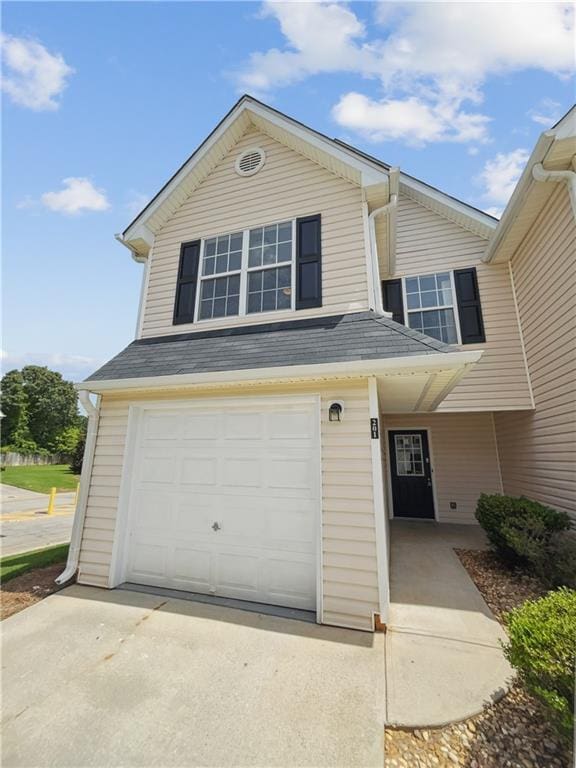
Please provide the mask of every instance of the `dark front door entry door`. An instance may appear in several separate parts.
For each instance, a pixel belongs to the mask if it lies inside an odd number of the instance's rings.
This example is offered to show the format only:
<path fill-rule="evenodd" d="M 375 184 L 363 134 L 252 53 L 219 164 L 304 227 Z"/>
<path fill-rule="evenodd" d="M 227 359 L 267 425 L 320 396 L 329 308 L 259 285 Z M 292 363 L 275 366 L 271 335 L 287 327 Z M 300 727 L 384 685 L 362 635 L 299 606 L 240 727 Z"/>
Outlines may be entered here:
<path fill-rule="evenodd" d="M 426 430 L 402 430 L 389 432 L 390 455 L 394 517 L 402 517 L 434 519 L 434 505 L 428 439 Z"/>

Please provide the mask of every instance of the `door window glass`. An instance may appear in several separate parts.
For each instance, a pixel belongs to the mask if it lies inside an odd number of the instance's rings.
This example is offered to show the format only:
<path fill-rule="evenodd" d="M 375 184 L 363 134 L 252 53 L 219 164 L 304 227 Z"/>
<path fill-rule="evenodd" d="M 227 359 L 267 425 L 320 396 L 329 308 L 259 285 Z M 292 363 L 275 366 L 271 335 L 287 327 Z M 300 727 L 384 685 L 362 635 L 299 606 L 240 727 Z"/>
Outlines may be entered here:
<path fill-rule="evenodd" d="M 422 440 L 421 434 L 405 434 L 403 435 L 395 435 L 396 472 L 397 476 L 424 476 L 424 462 Z"/>

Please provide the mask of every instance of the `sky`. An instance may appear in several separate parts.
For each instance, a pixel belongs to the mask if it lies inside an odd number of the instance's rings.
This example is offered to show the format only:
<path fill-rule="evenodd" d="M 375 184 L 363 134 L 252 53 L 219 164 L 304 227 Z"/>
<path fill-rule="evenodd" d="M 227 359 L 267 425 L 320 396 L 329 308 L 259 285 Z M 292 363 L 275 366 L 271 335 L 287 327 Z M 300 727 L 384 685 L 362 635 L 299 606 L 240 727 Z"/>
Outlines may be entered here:
<path fill-rule="evenodd" d="M 134 339 L 142 269 L 114 238 L 192 152 L 243 93 L 248 92 L 323 133 L 344 140 L 461 199 L 499 216 L 540 133 L 553 125 L 574 102 L 574 9 L 565 3 L 405 3 L 83 2 L 4 2 L 2 28 L 3 166 L 3 326 L 2 353 L 4 371 L 30 363 L 47 365 L 78 382 Z"/>

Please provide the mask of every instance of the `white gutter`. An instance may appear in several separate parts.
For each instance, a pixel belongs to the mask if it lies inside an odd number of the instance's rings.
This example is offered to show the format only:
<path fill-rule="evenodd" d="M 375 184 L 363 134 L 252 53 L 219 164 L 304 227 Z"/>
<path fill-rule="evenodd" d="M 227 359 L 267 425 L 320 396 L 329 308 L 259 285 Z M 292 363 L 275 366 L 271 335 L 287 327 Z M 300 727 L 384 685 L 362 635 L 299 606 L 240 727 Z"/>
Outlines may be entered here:
<path fill-rule="evenodd" d="M 85 447 L 80 482 L 80 491 L 75 512 L 71 536 L 71 541 L 65 570 L 55 580 L 57 584 L 62 584 L 70 580 L 76 573 L 78 565 L 91 476 L 98 430 L 100 402 L 101 398 L 97 396 L 95 405 L 90 399 L 88 390 L 84 386 L 78 393 L 80 401 L 88 415 L 88 423 Z"/>
<path fill-rule="evenodd" d="M 558 170 L 556 171 L 546 170 L 541 162 L 534 165 L 532 169 L 532 175 L 534 180 L 538 182 L 563 182 L 567 184 L 573 213 L 576 219 L 576 173 L 572 170 Z"/>
<path fill-rule="evenodd" d="M 386 213 L 388 217 L 388 252 L 389 264 L 388 271 L 391 276 L 395 268 L 395 220 L 394 213 L 397 206 L 398 198 L 399 176 L 400 171 L 398 167 L 390 169 L 389 175 L 390 191 L 390 199 L 387 204 L 376 209 L 369 214 L 368 218 L 370 242 L 370 249 L 372 257 L 372 269 L 376 310 L 379 314 L 392 315 L 384 311 L 379 270 L 378 249 L 376 239 L 375 218 Z"/>
<path fill-rule="evenodd" d="M 116 240 L 130 250 L 131 253 L 134 260 L 140 263 L 146 263 L 147 257 L 138 252 L 124 237 L 120 232 L 114 235 Z"/>
<path fill-rule="evenodd" d="M 287 380 L 298 378 L 329 377 L 355 377 L 360 378 L 368 376 L 389 375 L 455 370 L 476 363 L 481 357 L 484 350 L 477 350 L 408 356 L 393 358 L 275 367 L 190 374 L 181 374 L 134 378 L 85 381 L 74 386 L 94 392 L 122 391 L 146 388 L 163 388 L 189 386 L 206 386 L 222 384 Z"/>

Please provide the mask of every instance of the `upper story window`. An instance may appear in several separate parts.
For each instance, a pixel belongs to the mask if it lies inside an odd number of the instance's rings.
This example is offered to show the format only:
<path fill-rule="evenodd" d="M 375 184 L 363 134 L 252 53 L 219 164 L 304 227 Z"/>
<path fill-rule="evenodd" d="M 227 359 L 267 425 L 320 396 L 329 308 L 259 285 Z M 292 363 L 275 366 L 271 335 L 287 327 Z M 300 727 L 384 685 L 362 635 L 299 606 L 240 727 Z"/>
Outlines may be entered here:
<path fill-rule="evenodd" d="M 382 285 L 384 309 L 391 312 L 394 320 L 448 344 L 460 344 L 481 343 L 485 341 L 485 335 L 476 270 L 472 267 L 464 269 L 412 276 L 383 281 Z"/>
<path fill-rule="evenodd" d="M 321 252 L 320 216 L 316 215 L 239 231 L 182 244 L 175 303 L 174 323 L 188 323 L 196 321 L 321 306 Z"/>
<path fill-rule="evenodd" d="M 406 299 L 407 317 L 409 327 L 449 344 L 459 343 L 459 337 L 455 315 L 452 282 L 452 276 L 450 272 L 443 272 L 434 274 L 405 278 L 404 285 Z"/>

